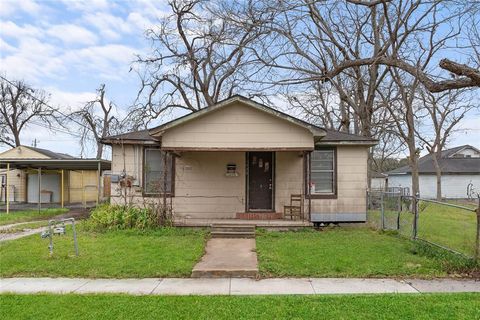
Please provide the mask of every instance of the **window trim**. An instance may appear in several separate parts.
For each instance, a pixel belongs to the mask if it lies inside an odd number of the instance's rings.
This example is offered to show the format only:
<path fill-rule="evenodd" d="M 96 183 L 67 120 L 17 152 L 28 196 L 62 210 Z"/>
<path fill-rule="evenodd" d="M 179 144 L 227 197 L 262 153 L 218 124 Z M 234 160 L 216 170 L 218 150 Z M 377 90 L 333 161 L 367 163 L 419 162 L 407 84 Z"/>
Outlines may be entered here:
<path fill-rule="evenodd" d="M 143 147 L 142 152 L 142 194 L 143 197 L 156 197 L 165 195 L 169 197 L 175 197 L 175 183 L 176 161 L 176 157 L 173 153 L 169 153 L 163 150 L 159 147 Z M 145 193 L 146 173 L 145 169 L 146 165 L 146 150 L 150 150 L 159 150 L 171 155 L 172 159 L 171 165 L 171 169 L 172 175 L 170 189 L 171 191 L 166 193 L 162 192 L 152 193 Z"/>
<path fill-rule="evenodd" d="M 333 181 L 334 187 L 333 193 L 316 193 L 312 194 L 310 189 L 311 175 L 311 170 L 310 172 L 311 164 L 311 154 L 313 151 L 307 154 L 305 158 L 305 175 L 306 179 L 305 188 L 305 192 L 306 198 L 315 199 L 337 199 L 338 195 L 338 180 L 337 151 L 337 147 L 315 147 L 315 150 L 333 150 Z"/>

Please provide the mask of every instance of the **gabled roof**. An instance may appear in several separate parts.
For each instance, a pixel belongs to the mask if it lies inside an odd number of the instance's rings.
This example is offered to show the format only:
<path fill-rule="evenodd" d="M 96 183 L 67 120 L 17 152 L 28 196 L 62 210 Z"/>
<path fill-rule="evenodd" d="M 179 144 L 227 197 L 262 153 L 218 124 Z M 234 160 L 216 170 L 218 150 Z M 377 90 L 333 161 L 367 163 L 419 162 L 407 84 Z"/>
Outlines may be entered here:
<path fill-rule="evenodd" d="M 240 95 L 236 95 L 221 101 L 216 104 L 175 119 L 154 128 L 130 132 L 109 137 L 102 139 L 102 143 L 106 144 L 127 143 L 158 144 L 160 140 L 161 134 L 167 130 L 195 119 L 225 107 L 236 102 L 240 102 L 252 107 L 263 112 L 267 113 L 309 130 L 315 138 L 316 143 L 325 145 L 334 144 L 350 144 L 375 145 L 377 140 L 358 135 L 341 132 L 320 127 L 312 124 L 262 104 Z"/>
<path fill-rule="evenodd" d="M 28 149 L 49 159 L 74 159 L 76 158 L 72 156 L 64 153 L 59 153 L 55 152 L 45 149 L 35 147 L 27 146 L 23 146 L 23 145 L 8 150 L 2 153 L 0 153 L 0 159 L 15 159 L 18 157 L 11 157 L 8 155 L 12 154 L 12 150 L 16 150 L 20 153 L 22 153 L 22 149 Z M 39 158 L 37 157 L 32 157 L 32 159 L 35 158 Z"/>
<path fill-rule="evenodd" d="M 72 156 L 64 153 L 59 153 L 55 152 L 45 149 L 34 147 L 22 146 L 28 148 L 44 155 L 52 159 L 74 159 L 76 158 Z"/>
<path fill-rule="evenodd" d="M 480 174 L 480 158 L 457 158 L 453 156 L 460 151 L 466 148 L 471 148 L 477 151 L 477 149 L 469 145 L 463 145 L 442 151 L 441 156 L 438 162 L 444 174 Z M 431 154 L 419 158 L 419 174 L 434 174 L 435 170 L 434 163 Z M 408 165 L 390 171 L 385 174 L 390 175 L 395 175 L 410 174 L 411 170 Z"/>
<path fill-rule="evenodd" d="M 164 131 L 202 116 L 223 108 L 236 102 L 241 102 L 254 108 L 285 120 L 289 122 L 308 129 L 314 136 L 322 137 L 326 135 L 325 129 L 314 125 L 267 106 L 252 100 L 240 95 L 235 95 L 213 105 L 191 113 L 173 120 L 171 121 L 149 130 L 151 135 L 155 135 L 160 134 Z"/>

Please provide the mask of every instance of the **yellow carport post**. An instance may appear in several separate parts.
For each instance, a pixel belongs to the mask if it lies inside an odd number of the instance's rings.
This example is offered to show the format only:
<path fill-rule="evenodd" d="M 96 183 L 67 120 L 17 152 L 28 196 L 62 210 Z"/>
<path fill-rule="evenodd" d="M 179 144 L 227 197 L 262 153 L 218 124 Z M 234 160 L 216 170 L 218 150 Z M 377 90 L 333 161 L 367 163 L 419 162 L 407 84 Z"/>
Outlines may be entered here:
<path fill-rule="evenodd" d="M 64 208 L 64 171 L 62 168 L 61 173 L 61 207 Z"/>
<path fill-rule="evenodd" d="M 84 181 L 84 170 L 81 170 L 81 182 L 82 196 L 82 200 L 84 208 L 86 208 L 85 190 Z"/>
<path fill-rule="evenodd" d="M 100 159 L 97 164 L 97 192 L 96 203 L 97 207 L 100 201 L 101 193 L 101 164 Z"/>
<path fill-rule="evenodd" d="M 8 215 L 9 211 L 9 200 L 10 196 L 9 187 L 9 178 L 10 164 L 7 162 L 6 183 L 6 212 Z"/>

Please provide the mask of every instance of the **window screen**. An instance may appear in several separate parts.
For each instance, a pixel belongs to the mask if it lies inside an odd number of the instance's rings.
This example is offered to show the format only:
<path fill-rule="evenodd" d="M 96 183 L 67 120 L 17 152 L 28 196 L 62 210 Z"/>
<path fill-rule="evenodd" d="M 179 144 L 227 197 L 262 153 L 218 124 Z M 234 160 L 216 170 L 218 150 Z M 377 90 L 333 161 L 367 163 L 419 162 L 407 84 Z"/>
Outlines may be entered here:
<path fill-rule="evenodd" d="M 145 149 L 144 160 L 144 194 L 162 194 L 165 190 L 168 194 L 172 192 L 172 184 L 173 162 L 172 156 L 158 149 Z M 167 169 L 166 176 L 167 180 L 165 185 L 164 180 L 165 175 L 164 172 L 164 159 L 165 155 L 167 158 Z"/>
<path fill-rule="evenodd" d="M 335 154 L 334 149 L 321 149 L 319 150 L 315 150 L 311 153 L 310 170 L 310 181 L 311 179 L 310 192 L 312 194 L 335 194 Z"/>

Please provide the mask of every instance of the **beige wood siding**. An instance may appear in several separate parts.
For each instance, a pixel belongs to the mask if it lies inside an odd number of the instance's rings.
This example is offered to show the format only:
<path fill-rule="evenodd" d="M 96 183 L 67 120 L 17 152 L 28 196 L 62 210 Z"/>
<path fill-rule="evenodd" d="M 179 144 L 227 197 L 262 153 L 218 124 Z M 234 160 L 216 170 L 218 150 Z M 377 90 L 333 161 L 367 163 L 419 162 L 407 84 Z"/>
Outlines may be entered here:
<path fill-rule="evenodd" d="M 11 186 L 14 185 L 14 198 L 15 202 L 22 202 L 26 201 L 26 173 L 22 170 L 17 169 L 13 169 L 8 172 L 9 183 L 8 181 L 9 187 L 11 193 Z M 0 175 L 7 176 L 7 170 L 0 170 Z M 6 194 L 2 194 L 1 197 L 2 200 L 5 199 Z M 2 192 L 6 192 L 6 190 L 2 190 Z M 11 194 L 9 199 L 12 199 Z"/>
<path fill-rule="evenodd" d="M 234 218 L 236 213 L 245 211 L 245 152 L 184 152 L 181 157 L 176 159 L 175 188 L 175 196 L 173 200 L 174 210 L 177 215 L 183 216 L 217 218 Z M 226 164 L 236 164 L 237 168 L 238 176 L 226 176 Z"/>
<path fill-rule="evenodd" d="M 9 150 L 2 153 L 0 153 L 0 159 L 48 159 L 50 158 L 40 153 L 23 146 L 20 146 Z"/>
<path fill-rule="evenodd" d="M 176 217 L 206 218 L 234 218 L 236 213 L 245 211 L 245 185 L 246 181 L 245 172 L 245 152 L 182 152 L 180 157 L 176 159 L 175 186 L 175 195 L 172 200 L 174 211 Z M 361 217 L 366 211 L 367 164 L 368 148 L 352 146 L 338 146 L 337 151 L 337 173 L 338 195 L 337 199 L 312 199 L 312 214 L 329 214 L 334 218 L 342 219 L 346 215 L 357 215 Z M 284 205 L 288 205 L 291 194 L 304 193 L 304 178 L 303 159 L 300 152 L 294 151 L 276 152 L 275 185 L 275 206 L 276 212 L 283 212 Z M 142 160 L 137 159 L 139 150 L 135 151 L 133 146 L 125 146 L 125 166 L 127 174 L 132 176 L 141 175 Z M 159 201 L 159 197 L 143 198 L 141 184 L 128 190 L 128 200 L 139 205 L 151 201 Z M 120 146 L 113 146 L 112 174 L 119 174 L 123 169 L 123 152 Z M 119 197 L 118 184 L 112 183 L 112 203 L 124 203 L 124 198 Z M 227 163 L 233 163 L 237 165 L 238 177 L 229 177 L 225 175 Z"/>
<path fill-rule="evenodd" d="M 92 202 L 97 200 L 97 190 L 98 176 L 96 170 L 80 170 L 78 171 L 69 171 L 68 186 L 67 191 L 69 195 L 64 195 L 66 200 L 67 198 L 70 203 L 81 203 L 84 201 L 88 202 Z"/>
<path fill-rule="evenodd" d="M 311 132 L 304 128 L 241 103 L 236 103 L 223 108 L 168 130 L 162 135 L 162 147 L 171 149 L 180 148 L 206 149 L 213 148 L 243 149 L 247 150 L 275 148 L 296 148 L 313 149 L 313 137 Z"/>
<path fill-rule="evenodd" d="M 303 178 L 304 174 L 303 167 L 303 157 L 301 152 L 276 152 L 275 190 L 275 206 L 276 212 L 284 212 L 284 205 L 290 205 L 290 198 L 292 194 L 304 194 L 303 185 Z"/>
<path fill-rule="evenodd" d="M 351 214 L 366 214 L 366 208 L 367 171 L 368 152 L 368 148 L 357 146 L 338 146 L 337 151 L 337 199 L 312 199 L 312 214 L 330 214 L 347 216 Z M 332 219 L 336 218 L 332 215 Z M 341 220 L 339 217 L 337 220 Z"/>

